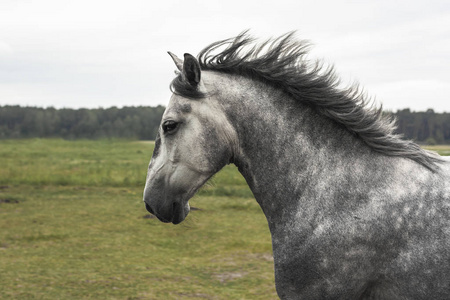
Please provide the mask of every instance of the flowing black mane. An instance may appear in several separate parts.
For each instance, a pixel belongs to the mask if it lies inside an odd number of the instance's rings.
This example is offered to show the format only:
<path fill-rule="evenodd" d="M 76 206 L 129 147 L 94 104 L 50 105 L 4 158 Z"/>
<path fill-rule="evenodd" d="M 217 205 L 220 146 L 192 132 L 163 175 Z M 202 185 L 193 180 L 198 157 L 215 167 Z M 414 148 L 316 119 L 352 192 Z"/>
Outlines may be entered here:
<path fill-rule="evenodd" d="M 375 109 L 371 101 L 367 99 L 357 86 L 353 86 L 347 89 L 338 88 L 339 81 L 331 67 L 324 69 L 320 63 L 311 64 L 306 58 L 309 43 L 293 40 L 293 32 L 257 45 L 245 32 L 234 38 L 216 42 L 203 49 L 198 56 L 201 69 L 243 76 L 261 81 L 276 88 L 283 90 L 294 98 L 313 107 L 320 113 L 346 127 L 349 131 L 358 136 L 375 151 L 391 156 L 402 156 L 413 160 L 434 171 L 438 169 L 436 163 L 442 161 L 438 156 L 422 149 L 415 143 L 401 139 L 401 135 L 395 134 L 396 125 L 393 119 L 382 114 L 382 108 Z M 206 96 L 184 82 L 180 74 L 172 81 L 171 88 L 175 93 L 192 98 L 200 98 Z M 219 49 L 226 48 L 218 53 Z"/>

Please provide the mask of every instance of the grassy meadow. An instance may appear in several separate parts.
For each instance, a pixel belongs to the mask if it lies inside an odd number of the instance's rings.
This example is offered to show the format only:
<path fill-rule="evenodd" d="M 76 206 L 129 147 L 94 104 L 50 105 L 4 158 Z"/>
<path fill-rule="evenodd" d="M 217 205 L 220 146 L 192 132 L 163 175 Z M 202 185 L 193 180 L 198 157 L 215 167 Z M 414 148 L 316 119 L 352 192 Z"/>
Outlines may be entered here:
<path fill-rule="evenodd" d="M 181 225 L 163 224 L 149 215 L 142 202 L 142 193 L 148 164 L 154 143 L 117 140 L 89 141 L 70 141 L 55 139 L 31 139 L 27 140 L 1 140 L 0 146 L 0 299 L 276 299 L 270 236 L 265 218 L 242 177 L 233 166 L 227 166 L 190 201 L 195 208 Z"/>
<path fill-rule="evenodd" d="M 148 214 L 141 200 L 147 168 L 154 143 L 118 140 L 86 141 L 69 141 L 57 139 L 0 140 L 0 299 L 276 299 L 270 236 L 265 218 L 242 177 L 234 166 L 227 166 L 191 200 L 191 206 L 196 207 L 181 225 L 163 224 Z M 432 149 L 450 156 L 450 147 L 438 146 Z"/>

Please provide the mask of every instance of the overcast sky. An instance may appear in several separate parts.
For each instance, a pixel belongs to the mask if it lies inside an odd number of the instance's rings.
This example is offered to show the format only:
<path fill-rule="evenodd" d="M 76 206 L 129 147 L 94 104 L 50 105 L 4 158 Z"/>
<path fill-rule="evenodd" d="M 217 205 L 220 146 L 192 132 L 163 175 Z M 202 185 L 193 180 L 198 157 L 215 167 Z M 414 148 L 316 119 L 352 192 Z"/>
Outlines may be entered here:
<path fill-rule="evenodd" d="M 247 28 L 253 36 L 263 38 L 274 37 L 296 29 L 298 39 L 308 39 L 313 45 L 311 55 L 333 65 L 345 83 L 357 82 L 386 109 L 393 110 L 409 108 L 418 112 L 432 107 L 437 112 L 450 111 L 450 0 L 412 0 L 343 1 L 335 0 L 287 1 L 203 0 L 177 1 L 129 0 L 125 1 L 89 0 L 66 1 L 56 0 L 0 0 L 0 105 L 24 105 L 63 108 L 126 106 L 167 104 L 170 95 L 169 84 L 174 75 L 174 66 L 167 53 L 168 49 L 181 57 L 186 52 L 196 55 L 202 48 L 215 41 L 235 36 Z"/>

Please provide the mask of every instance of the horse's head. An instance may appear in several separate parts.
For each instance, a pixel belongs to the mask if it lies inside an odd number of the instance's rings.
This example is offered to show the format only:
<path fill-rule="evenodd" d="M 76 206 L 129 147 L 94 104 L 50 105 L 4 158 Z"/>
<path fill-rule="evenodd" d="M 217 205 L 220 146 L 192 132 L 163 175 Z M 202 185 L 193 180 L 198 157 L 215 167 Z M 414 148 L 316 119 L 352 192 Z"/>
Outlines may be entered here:
<path fill-rule="evenodd" d="M 170 222 L 177 224 L 184 220 L 190 210 L 188 201 L 202 185 L 233 158 L 233 144 L 236 140 L 234 131 L 229 122 L 220 104 L 214 96 L 212 85 L 202 77 L 208 77 L 208 72 L 201 72 L 199 63 L 191 54 L 185 54 L 183 61 L 170 53 L 177 67 L 181 72 L 175 80 L 186 90 L 186 97 L 176 89 L 163 115 L 152 158 L 149 165 L 144 193 L 144 200 L 147 210 L 164 222 Z M 189 97 L 189 93 L 194 93 L 197 97 Z"/>

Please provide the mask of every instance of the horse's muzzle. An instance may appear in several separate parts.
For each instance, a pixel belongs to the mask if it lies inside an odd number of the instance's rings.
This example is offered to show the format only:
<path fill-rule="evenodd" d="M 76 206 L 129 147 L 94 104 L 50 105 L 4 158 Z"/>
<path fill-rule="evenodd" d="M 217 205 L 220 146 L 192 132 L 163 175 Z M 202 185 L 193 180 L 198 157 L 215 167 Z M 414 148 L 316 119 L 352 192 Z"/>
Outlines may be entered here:
<path fill-rule="evenodd" d="M 187 214 L 184 210 L 181 204 L 174 202 L 173 201 L 171 209 L 167 210 L 163 213 L 158 213 L 146 202 L 145 201 L 145 206 L 148 212 L 156 216 L 161 222 L 168 223 L 178 224 L 182 222 L 185 218 Z"/>
<path fill-rule="evenodd" d="M 150 205 L 145 202 L 145 206 L 148 212 L 154 215 L 154 211 L 153 210 L 150 206 Z"/>

